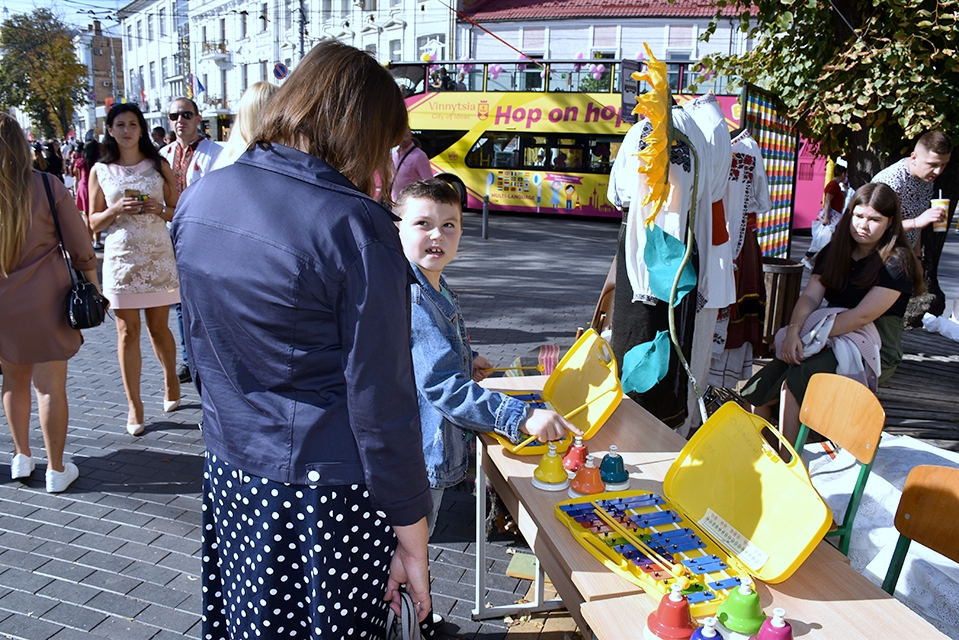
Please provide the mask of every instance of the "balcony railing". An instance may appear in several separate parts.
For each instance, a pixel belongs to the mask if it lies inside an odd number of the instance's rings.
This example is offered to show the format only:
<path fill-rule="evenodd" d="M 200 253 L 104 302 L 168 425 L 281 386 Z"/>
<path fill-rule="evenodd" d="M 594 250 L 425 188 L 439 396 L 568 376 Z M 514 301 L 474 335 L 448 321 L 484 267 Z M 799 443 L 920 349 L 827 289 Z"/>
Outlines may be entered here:
<path fill-rule="evenodd" d="M 224 40 L 219 41 L 203 41 L 201 50 L 203 55 L 208 56 L 214 56 L 217 54 L 227 55 L 228 51 L 227 47 L 228 43 Z"/>

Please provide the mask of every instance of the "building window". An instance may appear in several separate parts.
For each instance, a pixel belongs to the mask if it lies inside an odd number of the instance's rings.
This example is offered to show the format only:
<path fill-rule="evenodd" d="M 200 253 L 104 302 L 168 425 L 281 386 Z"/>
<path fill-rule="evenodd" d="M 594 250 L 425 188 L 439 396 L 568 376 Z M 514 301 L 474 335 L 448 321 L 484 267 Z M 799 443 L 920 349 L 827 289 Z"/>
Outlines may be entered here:
<path fill-rule="evenodd" d="M 147 37 L 148 41 L 152 42 L 154 33 L 154 18 L 152 14 L 147 16 Z"/>
<path fill-rule="evenodd" d="M 136 34 L 137 46 L 140 46 L 143 40 L 143 29 L 142 20 L 138 20 L 136 24 Z"/>
<path fill-rule="evenodd" d="M 126 30 L 127 38 L 127 48 L 132 50 L 133 46 L 133 29 L 132 25 L 128 25 Z"/>
<path fill-rule="evenodd" d="M 402 60 L 402 41 L 398 39 L 389 41 L 390 59 L 391 62 L 397 62 Z"/>
<path fill-rule="evenodd" d="M 226 109 L 228 104 L 227 77 L 227 71 L 224 69 L 220 71 L 221 93 L 222 101 L 221 108 Z"/>
<path fill-rule="evenodd" d="M 674 64 L 669 66 L 667 74 L 667 79 L 673 92 L 679 92 L 681 80 L 681 66 L 686 66 Z M 691 61 L 691 51 L 685 51 L 667 50 L 666 59 L 667 62 L 680 63 Z"/>
<path fill-rule="evenodd" d="M 227 40 L 226 35 L 226 19 L 221 17 L 220 22 L 220 33 L 219 44 L 225 44 Z"/>
<path fill-rule="evenodd" d="M 329 19 L 331 17 L 332 9 L 332 0 L 322 0 L 321 7 L 321 21 Z"/>
<path fill-rule="evenodd" d="M 241 91 L 245 91 L 248 87 L 249 78 L 248 73 L 249 64 L 243 64 L 241 68 Z"/>
<path fill-rule="evenodd" d="M 205 72 L 202 77 L 202 83 L 205 93 L 209 85 L 208 76 Z M 209 95 L 208 91 L 206 95 Z"/>
<path fill-rule="evenodd" d="M 345 16 L 349 15 L 350 7 L 350 0 L 341 0 L 341 13 Z"/>
<path fill-rule="evenodd" d="M 267 29 L 268 19 L 268 3 L 261 3 L 260 22 L 260 31 L 264 33 Z"/>
<path fill-rule="evenodd" d="M 284 28 L 288 30 L 292 28 L 292 17 L 293 15 L 292 0 L 285 0 L 284 7 Z"/>
<path fill-rule="evenodd" d="M 260 80 L 265 82 L 267 79 L 267 61 L 260 61 Z"/>
<path fill-rule="evenodd" d="M 162 38 L 167 35 L 167 20 L 166 7 L 159 9 L 158 14 L 158 18 L 159 34 Z"/>
<path fill-rule="evenodd" d="M 161 81 L 165 81 L 168 76 L 168 57 L 162 57 L 161 60 L 160 73 L 160 77 Z"/>
<path fill-rule="evenodd" d="M 445 34 L 441 33 L 418 37 L 416 43 L 417 43 L 415 55 L 418 60 L 423 53 L 429 53 L 435 56 L 435 59 L 445 59 Z"/>
<path fill-rule="evenodd" d="M 149 64 L 149 87 L 151 90 L 156 88 L 156 63 L 151 61 Z"/>
<path fill-rule="evenodd" d="M 390 0 L 390 5 L 391 7 L 400 6 L 402 5 L 403 0 Z"/>
<path fill-rule="evenodd" d="M 240 38 L 248 38 L 248 13 L 245 9 L 239 13 L 240 23 Z"/>
<path fill-rule="evenodd" d="M 377 52 L 377 46 L 374 42 L 374 44 L 369 44 L 364 47 L 365 52 L 372 56 L 374 58 L 376 58 Z"/>
<path fill-rule="evenodd" d="M 363 0 L 363 6 L 364 10 L 369 11 L 376 11 L 376 0 Z"/>

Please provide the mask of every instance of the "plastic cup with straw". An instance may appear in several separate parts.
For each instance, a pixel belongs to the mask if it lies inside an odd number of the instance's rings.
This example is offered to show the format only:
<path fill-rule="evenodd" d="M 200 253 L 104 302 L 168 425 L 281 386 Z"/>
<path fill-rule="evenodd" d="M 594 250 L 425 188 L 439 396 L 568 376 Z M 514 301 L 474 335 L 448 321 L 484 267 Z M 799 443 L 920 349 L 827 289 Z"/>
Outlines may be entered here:
<path fill-rule="evenodd" d="M 939 191 L 939 198 L 933 199 L 931 201 L 931 208 L 941 208 L 944 213 L 940 219 L 936 220 L 933 224 L 933 228 L 934 232 L 945 233 L 948 229 L 948 213 L 950 204 L 950 200 L 947 198 L 943 198 L 941 188 Z"/>

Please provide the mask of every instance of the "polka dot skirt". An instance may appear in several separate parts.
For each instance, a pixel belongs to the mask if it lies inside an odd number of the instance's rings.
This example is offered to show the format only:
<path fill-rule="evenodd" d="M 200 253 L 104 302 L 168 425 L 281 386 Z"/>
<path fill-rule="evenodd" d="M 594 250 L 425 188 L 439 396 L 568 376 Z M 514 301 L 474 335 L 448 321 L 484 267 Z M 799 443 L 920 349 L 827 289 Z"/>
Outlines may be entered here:
<path fill-rule="evenodd" d="M 204 472 L 202 570 L 203 611 L 201 637 L 208 640 L 270 638 L 384 638 L 386 631 L 387 604 L 383 600 L 396 536 L 379 513 L 372 509 L 364 486 L 310 486 L 285 484 L 250 475 L 208 453 Z"/>

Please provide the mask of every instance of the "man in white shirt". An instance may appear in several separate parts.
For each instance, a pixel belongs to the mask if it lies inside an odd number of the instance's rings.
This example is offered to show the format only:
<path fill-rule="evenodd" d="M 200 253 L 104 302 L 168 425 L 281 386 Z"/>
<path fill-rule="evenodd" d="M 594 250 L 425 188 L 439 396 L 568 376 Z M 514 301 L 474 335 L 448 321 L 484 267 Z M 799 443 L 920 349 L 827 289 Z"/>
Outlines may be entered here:
<path fill-rule="evenodd" d="M 178 194 L 182 194 L 185 189 L 204 176 L 211 168 L 222 149 L 220 145 L 201 136 L 199 130 L 200 120 L 198 107 L 193 100 L 181 97 L 173 100 L 168 111 L 170 123 L 176 134 L 176 139 L 160 150 L 160 155 L 170 163 L 175 177 Z M 180 340 L 182 363 L 177 371 L 181 384 L 192 381 L 183 335 L 181 304 L 177 304 L 173 306 L 176 311 Z"/>

